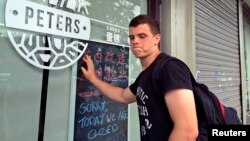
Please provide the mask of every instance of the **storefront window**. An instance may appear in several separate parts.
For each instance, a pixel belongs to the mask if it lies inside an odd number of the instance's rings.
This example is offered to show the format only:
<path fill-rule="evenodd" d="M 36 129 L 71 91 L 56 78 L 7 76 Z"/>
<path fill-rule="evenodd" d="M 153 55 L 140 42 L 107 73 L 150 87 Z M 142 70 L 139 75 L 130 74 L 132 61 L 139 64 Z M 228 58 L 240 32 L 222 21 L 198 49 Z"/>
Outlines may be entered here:
<path fill-rule="evenodd" d="M 118 141 L 136 140 L 129 126 L 134 126 L 137 117 L 137 113 L 133 113 L 137 106 L 129 105 L 122 105 L 111 100 L 104 96 L 81 75 L 80 67 L 83 63 L 81 59 L 83 55 L 88 54 L 92 57 L 99 78 L 105 81 L 121 87 L 127 87 L 136 77 L 141 70 L 139 61 L 131 55 L 128 39 L 128 24 L 133 17 L 141 13 L 146 13 L 147 0 L 22 0 L 18 1 L 14 0 L 0 0 L 0 49 L 0 135 L 0 141 L 7 141 L 72 141 L 89 140 Z"/>

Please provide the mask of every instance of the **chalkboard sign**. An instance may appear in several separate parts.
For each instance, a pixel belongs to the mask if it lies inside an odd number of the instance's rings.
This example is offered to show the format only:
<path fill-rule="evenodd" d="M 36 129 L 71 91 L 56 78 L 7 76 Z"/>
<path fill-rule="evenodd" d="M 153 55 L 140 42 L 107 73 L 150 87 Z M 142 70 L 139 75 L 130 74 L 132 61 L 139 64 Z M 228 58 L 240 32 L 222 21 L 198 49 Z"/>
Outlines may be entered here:
<path fill-rule="evenodd" d="M 83 62 L 81 58 L 78 62 L 77 73 L 76 96 L 75 110 L 74 133 L 74 141 L 127 141 L 127 124 L 128 110 L 127 105 L 116 102 L 110 99 L 105 96 L 98 90 L 88 81 L 84 77 L 80 69 Z M 129 52 L 128 47 L 124 47 L 113 45 L 101 43 L 93 42 L 89 42 L 88 47 L 84 55 L 86 54 L 90 55 L 93 60 L 95 67 L 96 73 L 99 78 L 113 85 L 126 88 L 128 85 L 128 66 Z"/>

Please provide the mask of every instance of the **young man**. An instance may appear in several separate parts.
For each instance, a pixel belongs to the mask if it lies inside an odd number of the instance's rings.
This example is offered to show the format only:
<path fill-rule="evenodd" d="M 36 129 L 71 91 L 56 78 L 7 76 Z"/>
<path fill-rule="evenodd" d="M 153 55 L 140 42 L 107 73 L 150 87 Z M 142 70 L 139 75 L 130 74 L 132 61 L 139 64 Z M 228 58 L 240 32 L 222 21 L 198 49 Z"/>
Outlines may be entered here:
<path fill-rule="evenodd" d="M 159 73 L 155 74 L 154 69 L 158 65 L 157 63 L 165 54 L 161 53 L 158 46 L 161 38 L 160 33 L 159 25 L 157 22 L 146 15 L 139 15 L 132 19 L 129 25 L 129 35 L 131 50 L 135 56 L 140 59 L 143 70 L 132 85 L 124 89 L 119 87 L 113 86 L 97 78 L 92 59 L 87 55 L 82 59 L 86 62 L 88 70 L 81 68 L 84 75 L 90 82 L 104 94 L 114 100 L 123 103 L 129 104 L 133 102 L 137 102 L 138 106 L 140 122 L 141 138 L 142 141 L 195 141 L 198 135 L 198 127 L 195 104 L 192 89 L 191 77 L 188 68 L 178 61 L 172 60 L 165 63 L 163 69 Z M 156 80 L 155 76 L 159 76 L 160 80 Z"/>

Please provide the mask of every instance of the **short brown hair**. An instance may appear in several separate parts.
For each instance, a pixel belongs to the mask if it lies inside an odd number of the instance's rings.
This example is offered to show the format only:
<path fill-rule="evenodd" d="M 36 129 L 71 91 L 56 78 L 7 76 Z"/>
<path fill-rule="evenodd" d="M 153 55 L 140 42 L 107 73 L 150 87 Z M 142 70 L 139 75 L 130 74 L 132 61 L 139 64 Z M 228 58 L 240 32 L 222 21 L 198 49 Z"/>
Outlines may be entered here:
<path fill-rule="evenodd" d="M 150 28 L 153 35 L 160 34 L 160 29 L 159 24 L 156 20 L 152 18 L 147 15 L 143 14 L 141 14 L 133 18 L 130 22 L 129 27 L 136 27 L 141 24 L 148 24 Z"/>

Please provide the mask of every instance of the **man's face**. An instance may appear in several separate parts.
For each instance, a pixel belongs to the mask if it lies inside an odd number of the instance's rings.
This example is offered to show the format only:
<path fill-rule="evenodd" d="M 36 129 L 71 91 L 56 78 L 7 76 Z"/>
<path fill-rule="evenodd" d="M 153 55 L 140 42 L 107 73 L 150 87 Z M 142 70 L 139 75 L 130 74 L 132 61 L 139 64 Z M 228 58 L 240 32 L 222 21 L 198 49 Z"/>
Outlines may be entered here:
<path fill-rule="evenodd" d="M 136 58 L 143 58 L 150 54 L 151 53 L 156 49 L 158 49 L 157 43 L 158 44 L 160 40 L 160 36 L 159 34 L 155 35 L 152 34 L 149 26 L 147 25 L 149 24 L 141 24 L 135 27 L 130 27 L 129 30 L 129 36 L 131 49 Z"/>

